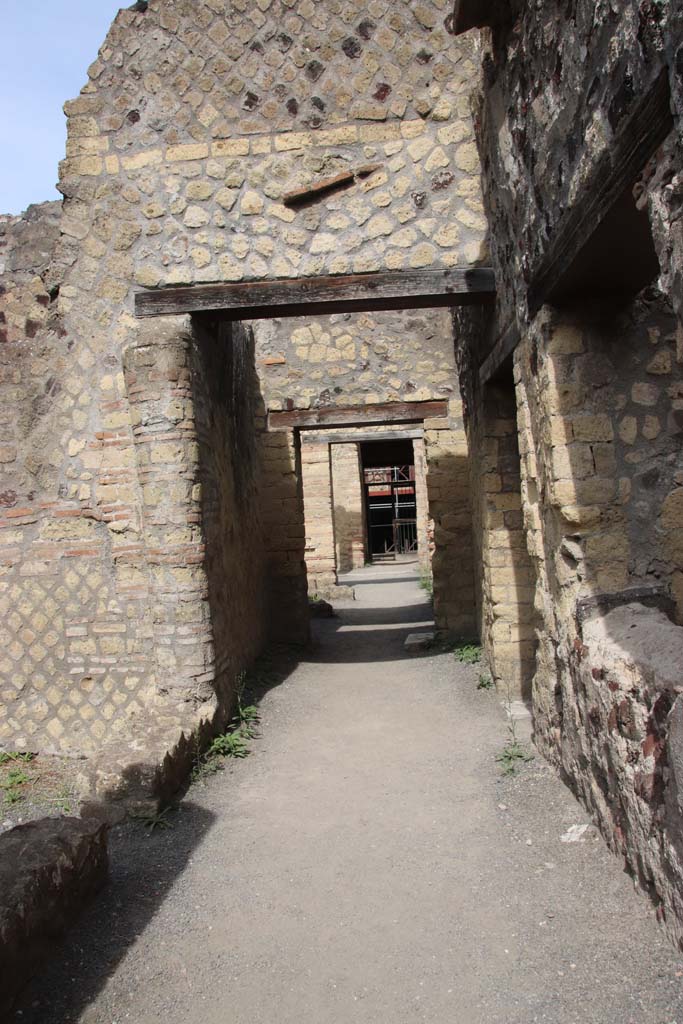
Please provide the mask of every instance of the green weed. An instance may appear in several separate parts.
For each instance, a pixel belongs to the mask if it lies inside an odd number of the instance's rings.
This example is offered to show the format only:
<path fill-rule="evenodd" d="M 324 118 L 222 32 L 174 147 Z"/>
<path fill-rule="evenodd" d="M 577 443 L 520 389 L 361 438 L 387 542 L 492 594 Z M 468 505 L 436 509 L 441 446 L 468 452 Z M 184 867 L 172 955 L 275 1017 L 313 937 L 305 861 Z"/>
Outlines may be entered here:
<path fill-rule="evenodd" d="M 420 588 L 426 592 L 430 598 L 433 598 L 433 578 L 429 572 L 423 571 L 420 576 L 419 584 Z"/>
<path fill-rule="evenodd" d="M 516 774 L 522 764 L 527 763 L 533 760 L 533 755 L 513 736 L 495 760 L 502 765 L 502 775 L 509 776 Z"/>
<path fill-rule="evenodd" d="M 209 747 L 207 754 L 207 759 L 216 756 L 224 757 L 245 758 L 251 752 L 246 741 L 247 737 L 242 734 L 241 730 L 223 733 L 214 739 Z"/>
<path fill-rule="evenodd" d="M 14 752 L 0 751 L 0 765 L 6 764 L 11 762 L 24 763 L 30 763 L 35 758 L 35 754 L 31 752 Z"/>
<path fill-rule="evenodd" d="M 259 713 L 256 705 L 244 705 L 240 694 L 237 701 L 237 713 L 233 718 L 235 732 L 239 732 L 244 738 L 251 739 L 257 735 L 257 727 L 259 720 Z M 244 756 L 242 755 L 231 755 L 234 756 Z"/>
<path fill-rule="evenodd" d="M 171 808 L 167 807 L 155 812 L 142 812 L 134 815 L 134 818 L 140 822 L 150 833 L 156 830 L 166 830 L 174 828 L 173 824 L 168 818 Z"/>
<path fill-rule="evenodd" d="M 21 787 L 29 781 L 29 776 L 20 768 L 11 768 L 0 782 L 0 789 L 5 790 L 5 802 L 10 805 L 18 803 L 23 797 Z"/>
<path fill-rule="evenodd" d="M 492 677 L 487 673 L 483 673 L 479 675 L 479 679 L 477 685 L 477 690 L 488 690 L 492 688 L 494 684 Z"/>
<path fill-rule="evenodd" d="M 511 697 L 509 679 L 507 685 L 507 705 L 509 716 L 508 732 L 509 736 L 508 742 L 496 759 L 502 767 L 502 775 L 511 776 L 515 775 L 522 765 L 533 760 L 533 754 L 519 741 L 516 730 L 516 719 L 510 714 L 511 704 Z"/>
<path fill-rule="evenodd" d="M 223 770 L 224 766 L 222 762 L 222 758 L 218 755 L 210 757 L 204 755 L 196 758 L 191 774 L 191 780 L 194 782 L 203 780 Z"/>
<path fill-rule="evenodd" d="M 464 664 L 478 664 L 481 660 L 482 650 L 479 644 L 467 642 L 458 642 L 454 648 L 455 659 Z"/>

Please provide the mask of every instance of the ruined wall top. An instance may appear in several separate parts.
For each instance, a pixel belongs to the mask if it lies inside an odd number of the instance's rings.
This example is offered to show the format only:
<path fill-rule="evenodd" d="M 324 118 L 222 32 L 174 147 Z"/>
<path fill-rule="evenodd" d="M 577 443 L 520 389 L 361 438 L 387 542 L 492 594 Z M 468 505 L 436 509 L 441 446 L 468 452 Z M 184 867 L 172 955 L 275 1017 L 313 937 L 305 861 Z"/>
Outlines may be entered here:
<path fill-rule="evenodd" d="M 151 0 L 145 12 L 120 11 L 96 60 L 90 68 L 84 95 L 96 96 L 114 88 L 121 102 L 99 122 L 102 131 L 128 127 L 127 142 L 172 145 L 200 140 L 249 135 L 331 127 L 354 120 L 382 122 L 394 119 L 426 118 L 449 121 L 460 75 L 453 73 L 466 49 L 453 47 L 451 5 L 445 0 L 423 0 L 417 4 L 401 0 L 257 0 Z M 77 114 L 86 106 L 91 113 L 98 106 L 77 101 L 68 105 L 69 114 Z"/>
<path fill-rule="evenodd" d="M 134 268 L 115 263 L 115 277 L 123 280 L 128 269 L 139 286 L 200 281 L 258 279 L 464 265 L 483 261 L 485 229 L 468 97 L 479 73 L 471 55 L 472 41 L 453 38 L 449 3 L 444 0 L 373 0 L 369 3 L 301 0 L 200 0 L 152 0 L 144 13 L 126 9 L 118 14 L 80 96 L 64 105 L 68 116 L 67 159 L 61 164 L 60 187 L 66 198 L 63 231 L 83 247 L 99 251 L 99 241 L 120 253 L 134 254 Z M 282 202 L 286 193 L 370 165 L 375 172 L 296 209 Z"/>

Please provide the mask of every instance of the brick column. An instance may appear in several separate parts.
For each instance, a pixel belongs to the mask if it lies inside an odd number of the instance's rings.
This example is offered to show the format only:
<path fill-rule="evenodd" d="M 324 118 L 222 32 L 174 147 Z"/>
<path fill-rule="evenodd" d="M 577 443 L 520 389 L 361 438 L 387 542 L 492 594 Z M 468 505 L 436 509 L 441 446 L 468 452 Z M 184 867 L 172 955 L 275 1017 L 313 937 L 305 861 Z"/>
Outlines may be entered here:
<path fill-rule="evenodd" d="M 325 595 L 337 583 L 333 516 L 332 509 L 332 487 L 330 445 L 307 442 L 304 436 L 302 441 L 301 454 L 306 540 L 306 559 L 309 593 Z"/>
<path fill-rule="evenodd" d="M 189 317 L 163 317 L 140 327 L 137 345 L 124 353 L 124 372 L 133 425 L 139 480 L 142 492 L 142 515 L 145 555 L 152 582 L 153 622 L 158 691 L 184 701 L 215 702 L 213 686 L 215 676 L 214 655 L 201 520 L 198 450 L 191 385 L 190 358 L 192 331 Z"/>
<path fill-rule="evenodd" d="M 413 439 L 415 477 L 417 533 L 418 557 L 421 572 L 431 574 L 431 562 L 429 516 L 429 502 L 427 484 L 427 471 L 425 445 L 423 439 Z"/>
<path fill-rule="evenodd" d="M 262 502 L 261 514 L 268 565 L 269 632 L 272 639 L 293 643 L 306 643 L 309 638 L 308 592 L 304 546 L 305 536 L 301 462 L 298 439 L 293 431 L 267 432 L 264 413 L 259 440 L 262 464 L 262 482 L 260 491 Z"/>
<path fill-rule="evenodd" d="M 459 401 L 451 399 L 448 417 L 425 420 L 424 440 L 427 460 L 427 487 L 429 503 L 429 515 L 434 524 L 434 552 L 432 560 L 435 620 L 438 628 L 456 636 L 470 638 L 477 634 L 475 603 L 468 444 L 462 420 L 462 407 Z"/>
<path fill-rule="evenodd" d="M 330 444 L 336 565 L 338 572 L 346 572 L 365 565 L 365 513 L 359 447 L 357 443 Z"/>

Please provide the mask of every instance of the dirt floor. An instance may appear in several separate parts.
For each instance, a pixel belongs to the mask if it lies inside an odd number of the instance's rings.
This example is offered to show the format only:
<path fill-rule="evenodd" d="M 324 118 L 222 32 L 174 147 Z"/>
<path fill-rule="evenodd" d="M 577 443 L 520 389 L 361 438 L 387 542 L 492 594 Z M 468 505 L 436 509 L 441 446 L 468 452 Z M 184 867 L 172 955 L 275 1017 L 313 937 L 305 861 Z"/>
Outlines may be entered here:
<path fill-rule="evenodd" d="M 76 779 L 81 764 L 77 761 L 43 755 L 35 755 L 29 752 L 14 753 L 0 752 L 0 834 L 24 822 L 43 817 L 57 817 L 78 813 L 79 800 Z"/>
<path fill-rule="evenodd" d="M 261 703 L 261 733 L 250 756 L 191 788 L 179 809 L 168 817 L 174 828 L 149 832 L 138 822 L 117 827 L 112 834 L 112 883 L 26 994 L 15 1020 L 56 1024 L 153 1024 L 415 1024 L 683 1024 L 683 963 L 657 926 L 651 905 L 590 827 L 577 837 L 588 818 L 553 771 L 537 756 L 515 776 L 503 777 L 497 759 L 507 742 L 507 720 L 498 694 L 477 688 L 481 666 L 461 664 L 447 651 L 408 656 L 402 645 L 407 632 L 429 628 L 430 612 L 411 566 L 388 566 L 355 572 L 357 601 L 330 620 L 316 622 L 317 646 Z"/>

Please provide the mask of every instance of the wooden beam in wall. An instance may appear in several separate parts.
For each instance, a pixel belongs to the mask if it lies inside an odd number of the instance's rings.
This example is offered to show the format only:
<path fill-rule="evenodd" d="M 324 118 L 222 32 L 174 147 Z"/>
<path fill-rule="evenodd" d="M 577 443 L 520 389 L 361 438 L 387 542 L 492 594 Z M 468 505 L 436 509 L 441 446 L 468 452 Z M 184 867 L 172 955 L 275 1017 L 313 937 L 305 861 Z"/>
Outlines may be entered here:
<path fill-rule="evenodd" d="M 419 402 L 399 402 L 362 406 L 336 407 L 328 406 L 315 409 L 272 412 L 268 413 L 268 425 L 270 430 L 287 430 L 296 428 L 345 427 L 378 423 L 419 422 L 428 418 L 440 418 L 448 415 L 448 402 L 444 400 Z"/>
<path fill-rule="evenodd" d="M 608 239 L 599 239 L 599 230 L 613 210 L 616 211 L 650 159 L 672 130 L 673 123 L 667 70 L 664 70 L 616 133 L 609 147 L 598 163 L 579 200 L 561 217 L 547 252 L 529 287 L 528 300 L 530 315 L 534 315 L 545 302 L 560 302 L 565 295 L 589 291 L 596 295 L 617 290 L 619 281 L 624 281 L 622 291 L 636 292 L 651 281 L 652 259 L 642 258 L 642 220 L 648 233 L 647 213 L 638 216 L 632 201 L 632 211 L 620 210 Z M 627 237 L 618 237 L 627 222 L 632 223 Z M 581 269 L 590 264 L 590 281 Z M 598 253 L 590 251 L 593 240 L 597 242 Z M 642 263 L 642 275 L 637 273 Z"/>
<path fill-rule="evenodd" d="M 344 312 L 441 307 L 492 302 L 495 294 L 494 274 L 491 268 L 479 268 L 403 271 L 231 283 L 201 284 L 139 291 L 135 296 L 135 314 L 139 317 L 220 311 L 228 320 L 263 319 Z"/>
<path fill-rule="evenodd" d="M 329 444 L 352 443 L 361 443 L 379 441 L 410 440 L 421 439 L 425 436 L 422 428 L 406 430 L 392 430 L 372 432 L 340 433 L 329 434 L 318 433 L 306 434 L 306 444 Z"/>

